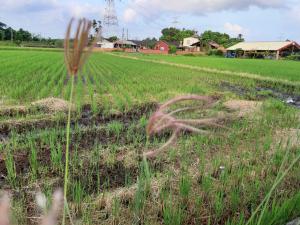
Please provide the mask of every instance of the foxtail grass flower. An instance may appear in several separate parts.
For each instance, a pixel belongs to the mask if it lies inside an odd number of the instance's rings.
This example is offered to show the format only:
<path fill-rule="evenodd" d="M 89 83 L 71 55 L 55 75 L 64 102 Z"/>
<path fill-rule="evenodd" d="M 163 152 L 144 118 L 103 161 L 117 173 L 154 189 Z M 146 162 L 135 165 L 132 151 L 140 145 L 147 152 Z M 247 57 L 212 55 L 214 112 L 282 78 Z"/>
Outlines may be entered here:
<path fill-rule="evenodd" d="M 82 68 L 92 50 L 97 39 L 97 37 L 93 40 L 92 44 L 88 47 L 89 39 L 89 33 L 92 27 L 92 22 L 84 18 L 78 21 L 78 23 L 75 34 L 74 39 L 71 39 L 71 30 L 74 19 L 71 19 L 67 28 L 67 30 L 64 45 L 65 62 L 68 72 L 69 76 L 71 76 L 71 90 L 69 99 L 68 120 L 67 119 L 66 134 L 65 170 L 64 179 L 64 199 L 66 207 L 64 207 L 63 214 L 63 219 L 62 224 L 65 225 L 66 221 L 66 209 L 68 204 L 67 201 L 67 194 L 69 178 L 69 160 L 70 138 L 70 134 L 71 112 L 71 107 L 73 98 L 74 86 L 74 78 Z"/>
<path fill-rule="evenodd" d="M 200 107 L 187 107 L 176 109 L 168 113 L 169 108 L 177 103 L 184 101 L 199 101 L 203 102 L 202 109 L 207 109 L 213 107 L 217 101 L 215 98 L 206 96 L 190 95 L 186 95 L 173 98 L 160 106 L 157 111 L 153 113 L 149 120 L 147 128 L 147 135 L 149 136 L 160 133 L 165 130 L 171 130 L 172 134 L 168 141 L 156 151 L 151 151 L 144 154 L 145 157 L 150 158 L 156 157 L 158 154 L 171 145 L 175 143 L 179 136 L 180 132 L 184 131 L 202 134 L 206 135 L 210 133 L 207 130 L 199 129 L 199 127 L 211 126 L 215 126 L 219 127 L 220 125 L 217 124 L 215 118 L 193 119 L 182 119 L 176 118 L 176 114 L 186 111 L 194 110 Z"/>
<path fill-rule="evenodd" d="M 92 22 L 84 18 L 79 20 L 78 23 L 75 34 L 74 39 L 71 39 L 71 34 L 72 26 L 74 19 L 72 18 L 69 23 L 68 25 L 64 43 L 64 45 L 65 63 L 69 74 L 71 76 L 75 76 L 82 67 L 87 59 L 93 48 L 94 44 L 94 43 L 97 39 L 97 35 L 96 37 L 90 46 L 88 48 L 89 38 L 89 34 L 92 27 Z"/>

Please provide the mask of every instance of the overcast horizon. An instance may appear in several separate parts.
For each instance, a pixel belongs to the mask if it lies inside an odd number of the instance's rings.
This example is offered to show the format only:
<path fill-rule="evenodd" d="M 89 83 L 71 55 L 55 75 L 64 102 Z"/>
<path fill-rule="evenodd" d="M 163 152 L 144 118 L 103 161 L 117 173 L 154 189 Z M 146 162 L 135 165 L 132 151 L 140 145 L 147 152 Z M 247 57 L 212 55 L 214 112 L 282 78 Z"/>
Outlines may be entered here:
<path fill-rule="evenodd" d="M 241 33 L 247 41 L 280 41 L 288 39 L 300 42 L 300 0 L 289 0 L 285 1 L 277 0 L 243 0 L 188 0 L 184 1 L 172 0 L 168 0 L 163 3 L 158 0 L 116 0 L 116 9 L 119 22 L 119 26 L 116 30 L 116 35 L 121 36 L 122 28 L 129 29 L 129 39 L 142 39 L 148 37 L 154 37 L 158 38 L 162 29 L 166 27 L 172 27 L 192 29 L 196 30 L 200 33 L 206 30 L 225 32 L 234 37 Z M 0 21 L 16 29 L 23 28 L 35 34 L 39 34 L 44 37 L 59 38 L 64 38 L 66 24 L 72 16 L 79 17 L 86 17 L 90 19 L 102 20 L 106 4 L 104 0 L 75 0 L 77 1 L 65 0 L 0 0 Z"/>

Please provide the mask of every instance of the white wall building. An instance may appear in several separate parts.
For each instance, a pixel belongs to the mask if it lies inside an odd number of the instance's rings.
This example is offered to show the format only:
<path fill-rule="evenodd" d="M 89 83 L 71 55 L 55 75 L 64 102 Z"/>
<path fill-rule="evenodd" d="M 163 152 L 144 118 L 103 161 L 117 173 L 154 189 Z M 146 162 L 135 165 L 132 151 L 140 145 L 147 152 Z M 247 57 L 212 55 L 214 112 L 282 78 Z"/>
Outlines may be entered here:
<path fill-rule="evenodd" d="M 189 38 L 184 38 L 183 41 L 183 47 L 190 47 L 194 44 L 200 41 L 198 40 L 200 39 L 193 37 L 187 37 Z"/>
<path fill-rule="evenodd" d="M 105 39 L 101 39 L 103 40 L 98 42 L 97 41 L 96 46 L 104 49 L 113 49 L 114 47 L 114 43 L 109 41 Z"/>

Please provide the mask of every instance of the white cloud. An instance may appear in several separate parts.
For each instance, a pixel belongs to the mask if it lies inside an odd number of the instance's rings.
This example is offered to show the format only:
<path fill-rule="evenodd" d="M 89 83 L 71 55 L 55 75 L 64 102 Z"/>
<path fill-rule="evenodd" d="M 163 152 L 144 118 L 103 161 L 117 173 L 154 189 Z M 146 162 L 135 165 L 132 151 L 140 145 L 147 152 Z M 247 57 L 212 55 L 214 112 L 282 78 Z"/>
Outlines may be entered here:
<path fill-rule="evenodd" d="M 125 9 L 123 17 L 125 22 L 127 23 L 132 22 L 137 18 L 137 13 L 134 9 L 130 8 L 126 8 L 128 9 Z"/>
<path fill-rule="evenodd" d="M 298 21 L 296 22 L 300 22 L 300 4 L 294 7 L 293 8 L 289 13 L 292 19 Z"/>
<path fill-rule="evenodd" d="M 94 19 L 101 20 L 103 16 L 104 3 L 97 4 L 80 0 L 0 0 L 0 21 L 5 23 L 9 26 L 11 26 L 15 29 L 23 28 L 33 33 L 40 34 L 45 37 L 49 36 L 54 37 L 63 37 L 65 32 L 65 28 L 68 22 L 71 17 L 85 17 L 89 19 Z"/>
<path fill-rule="evenodd" d="M 137 13 L 145 18 L 157 18 L 164 13 L 178 13 L 202 15 L 209 13 L 218 12 L 228 10 L 235 10 L 237 11 L 242 10 L 246 10 L 253 6 L 261 8 L 276 8 L 285 7 L 288 5 L 288 1 L 276 0 L 187 0 L 183 1 L 177 0 L 166 0 L 162 2 L 161 0 L 132 0 L 129 5 L 127 9 L 133 10 Z"/>
<path fill-rule="evenodd" d="M 229 22 L 226 22 L 224 25 L 224 27 L 225 31 L 231 35 L 236 36 L 240 34 L 246 35 L 249 31 L 249 30 L 237 24 L 233 24 Z"/>
<path fill-rule="evenodd" d="M 53 19 L 56 19 L 57 14 L 62 14 L 66 17 L 74 16 L 77 17 L 90 17 L 98 14 L 98 18 L 103 12 L 103 7 L 101 6 L 90 3 L 83 3 L 79 1 L 63 0 L 65 1 L 57 0 L 0 0 L 0 12 L 6 13 L 10 12 L 24 14 L 38 14 L 50 12 L 55 12 Z"/>
<path fill-rule="evenodd" d="M 30 11 L 32 12 L 37 11 L 50 10 L 57 7 L 59 5 L 59 1 L 57 0 L 39 0 L 41 1 L 35 0 L 12 0 L 6 1 L 8 0 L 2 0 L 4 1 L 0 1 L 0 11 L 17 11 L 21 12 Z"/>
<path fill-rule="evenodd" d="M 92 4 L 87 3 L 83 4 L 74 4 L 70 3 L 63 6 L 66 10 L 66 12 L 69 12 L 71 16 L 78 17 L 90 17 L 93 15 L 97 16 L 97 18 L 102 17 L 103 12 L 103 8 L 98 6 L 98 7 Z"/>

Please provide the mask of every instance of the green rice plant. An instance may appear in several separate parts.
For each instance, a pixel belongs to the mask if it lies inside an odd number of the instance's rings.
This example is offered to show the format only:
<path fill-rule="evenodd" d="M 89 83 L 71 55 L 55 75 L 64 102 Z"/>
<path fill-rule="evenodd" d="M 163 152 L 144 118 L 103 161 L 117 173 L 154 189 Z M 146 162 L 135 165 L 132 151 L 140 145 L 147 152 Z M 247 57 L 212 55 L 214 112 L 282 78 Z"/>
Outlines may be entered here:
<path fill-rule="evenodd" d="M 151 172 L 147 161 L 145 157 L 141 164 L 141 168 L 140 175 L 137 182 L 137 189 L 134 198 L 133 206 L 134 214 L 134 224 L 139 224 L 144 221 L 145 208 L 145 204 L 147 197 L 149 194 L 151 190 Z"/>
<path fill-rule="evenodd" d="M 123 129 L 124 129 L 123 125 L 124 124 L 118 121 L 114 121 L 112 122 L 107 125 L 107 129 L 109 134 L 113 134 L 116 135 L 117 139 L 118 140 Z"/>
<path fill-rule="evenodd" d="M 113 224 L 120 224 L 119 218 L 120 216 L 120 200 L 117 198 L 115 198 L 113 199 L 112 208 Z"/>
<path fill-rule="evenodd" d="M 73 199 L 78 206 L 80 205 L 83 199 L 84 195 L 84 189 L 80 181 L 78 180 L 76 180 L 72 185 L 72 193 Z"/>
<path fill-rule="evenodd" d="M 180 179 L 179 188 L 180 195 L 183 199 L 185 202 L 188 198 L 191 190 L 191 184 L 192 186 L 191 179 L 187 174 L 183 174 Z"/>
<path fill-rule="evenodd" d="M 10 184 L 14 187 L 15 187 L 16 183 L 17 174 L 16 167 L 14 160 L 14 158 L 12 153 L 9 149 L 9 151 L 7 151 L 5 160 L 5 164 L 7 172 L 7 178 Z"/>
<path fill-rule="evenodd" d="M 216 193 L 214 201 L 214 207 L 216 215 L 217 220 L 218 219 L 221 219 L 222 213 L 223 215 L 224 205 L 223 197 L 224 193 L 221 191 L 217 193 Z"/>
<path fill-rule="evenodd" d="M 60 143 L 55 144 L 51 142 L 50 149 L 50 154 L 51 160 L 53 167 L 58 169 L 58 171 L 62 171 L 63 169 L 62 165 L 63 155 L 62 147 Z"/>
<path fill-rule="evenodd" d="M 164 224 L 169 225 L 181 225 L 183 221 L 184 217 L 184 212 L 182 208 L 180 206 L 171 195 L 165 195 L 163 202 L 163 216 Z"/>
<path fill-rule="evenodd" d="M 259 77 L 266 78 L 272 78 L 276 81 L 284 80 L 295 81 L 299 81 L 299 78 L 294 71 L 299 70 L 300 66 L 298 62 L 290 61 L 261 60 L 259 59 L 231 59 L 215 57 L 191 57 L 179 56 L 157 55 L 153 55 L 147 56 L 147 58 L 143 55 L 139 55 L 135 54 L 135 57 L 137 57 L 141 60 L 149 60 L 156 62 L 164 62 L 176 64 L 198 68 L 218 70 L 221 71 L 231 72 L 231 74 L 247 73 L 251 75 L 255 75 Z"/>
<path fill-rule="evenodd" d="M 277 187 L 287 175 L 292 168 L 299 162 L 300 158 L 300 151 L 298 154 L 285 170 L 284 171 L 284 167 L 287 162 L 290 151 L 290 148 L 286 153 L 284 159 L 283 159 L 275 180 L 271 188 L 263 200 L 252 214 L 250 218 L 245 225 L 254 224 L 252 223 L 255 218 L 257 218 L 257 215 L 260 209 L 262 208 L 261 212 L 256 224 L 259 225 L 262 223 L 262 220 L 269 204 L 270 199 L 273 193 Z"/>
<path fill-rule="evenodd" d="M 139 120 L 139 126 L 142 128 L 146 128 L 147 124 L 148 124 L 148 120 L 147 120 L 146 116 L 142 116 Z"/>

